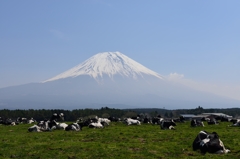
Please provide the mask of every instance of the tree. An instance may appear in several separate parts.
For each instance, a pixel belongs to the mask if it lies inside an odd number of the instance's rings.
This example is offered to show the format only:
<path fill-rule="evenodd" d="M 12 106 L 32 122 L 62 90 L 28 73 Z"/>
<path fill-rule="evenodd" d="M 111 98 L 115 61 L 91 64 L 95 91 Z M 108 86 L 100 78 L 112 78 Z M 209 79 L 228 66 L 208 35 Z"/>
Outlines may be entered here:
<path fill-rule="evenodd" d="M 111 116 L 107 113 L 103 113 L 105 114 L 102 114 L 102 118 L 109 118 Z"/>

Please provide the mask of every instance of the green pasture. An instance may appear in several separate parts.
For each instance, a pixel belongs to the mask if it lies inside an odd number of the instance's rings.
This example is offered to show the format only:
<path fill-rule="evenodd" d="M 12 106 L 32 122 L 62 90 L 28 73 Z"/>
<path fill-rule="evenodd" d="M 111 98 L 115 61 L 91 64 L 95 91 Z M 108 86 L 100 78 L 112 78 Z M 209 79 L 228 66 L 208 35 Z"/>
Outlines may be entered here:
<path fill-rule="evenodd" d="M 190 122 L 181 123 L 177 123 L 176 130 L 161 130 L 159 125 L 143 124 L 139 126 L 136 125 L 128 126 L 122 123 L 116 123 L 112 122 L 109 126 L 102 129 L 91 129 L 85 126 L 82 131 L 76 132 L 69 132 L 61 130 L 56 130 L 49 132 L 28 132 L 27 129 L 33 124 L 22 124 L 14 126 L 8 126 L 0 125 L 0 158 L 3 159 L 9 158 L 34 159 L 99 159 L 103 158 L 122 159 L 129 159 L 133 158 L 142 159 L 185 159 L 189 158 L 236 159 L 240 158 L 240 127 L 227 127 L 232 123 L 224 122 L 220 123 L 220 125 L 207 125 L 205 122 L 205 127 L 198 127 L 194 128 L 190 127 Z M 204 155 L 197 151 L 192 151 L 192 143 L 200 130 L 205 130 L 212 133 L 214 131 L 218 133 L 226 148 L 232 151 L 228 154 L 221 155 L 208 153 Z"/>

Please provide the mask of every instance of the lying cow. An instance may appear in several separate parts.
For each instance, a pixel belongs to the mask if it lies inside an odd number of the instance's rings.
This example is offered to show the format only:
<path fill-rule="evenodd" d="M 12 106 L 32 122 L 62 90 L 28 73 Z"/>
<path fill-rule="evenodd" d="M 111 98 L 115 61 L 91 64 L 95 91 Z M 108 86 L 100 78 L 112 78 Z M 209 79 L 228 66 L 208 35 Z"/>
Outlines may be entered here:
<path fill-rule="evenodd" d="M 192 145 L 194 151 L 200 149 L 201 153 L 205 154 L 206 152 L 213 153 L 221 154 L 225 154 L 231 151 L 227 149 L 226 149 L 223 144 L 223 143 L 220 139 L 217 133 L 216 132 L 210 133 L 209 133 L 205 131 L 200 131 L 196 138 L 195 139 Z"/>
<path fill-rule="evenodd" d="M 104 127 L 103 123 L 99 122 L 92 122 L 94 123 L 90 123 L 88 127 L 91 128 L 104 128 Z"/>
<path fill-rule="evenodd" d="M 162 120 L 164 118 L 154 117 L 152 119 L 152 124 L 160 125 L 160 120 Z"/>
<path fill-rule="evenodd" d="M 201 121 L 195 120 L 197 119 L 192 119 L 191 121 L 191 125 L 192 127 L 196 127 L 199 126 L 204 127 L 204 123 Z"/>
<path fill-rule="evenodd" d="M 139 120 L 128 118 L 127 118 L 123 121 L 128 125 L 141 125 L 141 122 Z"/>
<path fill-rule="evenodd" d="M 38 125 L 34 125 L 28 128 L 29 133 L 30 132 L 42 132 L 41 127 L 38 126 Z"/>
<path fill-rule="evenodd" d="M 102 123 L 106 123 L 103 125 L 109 125 L 111 121 L 109 119 L 105 118 L 98 118 L 98 122 Z"/>
<path fill-rule="evenodd" d="M 238 127 L 240 126 L 240 119 L 237 119 L 232 121 L 233 124 L 229 126 Z"/>
<path fill-rule="evenodd" d="M 214 118 L 209 118 L 211 119 L 207 122 L 208 124 L 209 125 L 218 125 L 220 123 Z"/>
<path fill-rule="evenodd" d="M 56 129 L 56 121 L 55 120 L 53 121 L 46 120 L 42 121 L 39 121 L 37 124 L 37 125 L 40 129 L 42 131 L 51 131 L 55 129 Z"/>
<path fill-rule="evenodd" d="M 175 129 L 174 125 L 175 127 L 176 125 L 176 124 L 173 120 L 167 121 L 163 119 L 160 121 L 160 128 L 163 129 Z"/>
<path fill-rule="evenodd" d="M 65 129 L 68 125 L 69 124 L 63 123 L 59 123 L 54 120 L 51 122 L 53 127 L 54 126 L 57 128 L 55 129 L 62 130 L 62 129 L 65 130 Z"/>
<path fill-rule="evenodd" d="M 17 118 L 17 122 L 26 124 L 27 122 L 28 124 L 28 119 L 27 118 L 19 117 Z"/>
<path fill-rule="evenodd" d="M 73 124 L 69 124 L 65 129 L 67 131 L 80 131 L 81 129 L 80 125 L 77 123 L 71 123 Z"/>
<path fill-rule="evenodd" d="M 35 123 L 37 121 L 32 118 L 28 120 L 27 123 L 30 124 Z"/>

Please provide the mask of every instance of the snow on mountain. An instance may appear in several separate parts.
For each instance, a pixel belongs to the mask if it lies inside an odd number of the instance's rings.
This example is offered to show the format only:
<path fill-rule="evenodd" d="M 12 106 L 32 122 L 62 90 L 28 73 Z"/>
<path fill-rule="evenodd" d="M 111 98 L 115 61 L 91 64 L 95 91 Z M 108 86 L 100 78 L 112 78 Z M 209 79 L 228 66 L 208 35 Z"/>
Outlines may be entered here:
<path fill-rule="evenodd" d="M 82 63 L 54 77 L 47 80 L 43 81 L 43 83 L 71 77 L 72 78 L 82 75 L 88 75 L 92 77 L 96 80 L 99 78 L 102 78 L 104 74 L 112 78 L 113 76 L 117 74 L 123 76 L 130 77 L 137 80 L 138 76 L 143 77 L 144 73 L 146 75 L 151 75 L 156 77 L 160 79 L 164 78 L 159 74 L 147 68 L 139 63 L 135 61 L 123 54 L 119 52 L 102 52 L 104 53 L 99 53 L 91 57 Z"/>

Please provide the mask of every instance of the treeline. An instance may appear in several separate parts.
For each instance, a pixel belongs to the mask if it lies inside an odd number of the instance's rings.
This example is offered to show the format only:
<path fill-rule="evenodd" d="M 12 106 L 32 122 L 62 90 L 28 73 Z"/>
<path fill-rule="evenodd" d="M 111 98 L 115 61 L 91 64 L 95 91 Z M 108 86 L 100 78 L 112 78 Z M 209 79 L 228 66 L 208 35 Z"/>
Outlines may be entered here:
<path fill-rule="evenodd" d="M 94 116 L 103 117 L 107 118 L 111 116 L 118 117 L 118 118 L 125 117 L 137 116 L 136 112 L 130 110 L 126 110 L 116 109 L 105 107 L 103 107 L 99 109 L 77 109 L 73 110 L 53 109 L 44 109 L 34 110 L 36 109 L 22 110 L 19 109 L 15 110 L 10 110 L 6 109 L 0 110 L 0 117 L 5 118 L 10 118 L 15 119 L 19 117 L 32 118 L 33 118 L 38 121 L 51 118 L 52 114 L 55 113 L 63 113 L 65 121 L 75 121 L 80 118 L 84 118 Z"/>
<path fill-rule="evenodd" d="M 240 117 L 240 108 L 218 109 L 204 109 L 200 106 L 194 109 L 183 109 L 171 110 L 154 108 L 132 109 L 117 109 L 105 107 L 103 107 L 99 109 L 77 109 L 73 110 L 53 109 L 41 109 L 35 110 L 37 109 L 21 110 L 20 109 L 14 110 L 10 110 L 6 109 L 0 110 L 0 117 L 5 118 L 10 118 L 15 119 L 19 117 L 32 118 L 36 120 L 40 120 L 49 119 L 52 115 L 54 113 L 64 113 L 66 122 L 67 121 L 75 121 L 80 118 L 85 118 L 93 116 L 95 116 L 107 118 L 112 116 L 113 117 L 123 118 L 126 117 L 135 117 L 139 114 L 144 113 L 142 114 L 147 114 L 153 117 L 159 115 L 163 116 L 161 117 L 175 118 L 180 116 L 180 114 L 192 114 L 197 115 L 203 113 L 222 113 L 235 117 Z"/>

